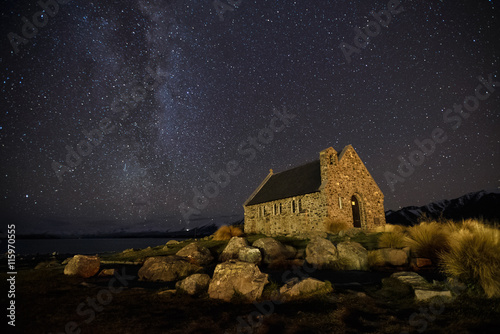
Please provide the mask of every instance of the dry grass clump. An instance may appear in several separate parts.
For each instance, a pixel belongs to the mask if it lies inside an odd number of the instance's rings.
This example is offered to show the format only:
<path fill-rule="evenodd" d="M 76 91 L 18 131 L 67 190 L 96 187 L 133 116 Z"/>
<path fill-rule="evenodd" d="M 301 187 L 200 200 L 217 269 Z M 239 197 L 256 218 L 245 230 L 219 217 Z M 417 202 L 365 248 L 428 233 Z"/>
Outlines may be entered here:
<path fill-rule="evenodd" d="M 437 260 L 439 254 L 445 251 L 449 248 L 448 241 L 449 230 L 446 225 L 433 221 L 431 222 L 423 222 L 417 225 L 408 228 L 408 237 L 406 240 L 411 249 L 417 256 L 431 259 L 433 262 Z"/>
<path fill-rule="evenodd" d="M 454 229 L 450 235 L 449 242 L 449 250 L 440 254 L 441 266 L 444 273 L 461 281 L 470 285 L 479 285 L 489 298 L 496 297 L 500 297 L 500 230 L 481 224 L 481 222 L 472 220 L 468 220 L 450 227 Z"/>
<path fill-rule="evenodd" d="M 374 250 L 370 251 L 368 251 L 368 266 L 371 268 L 382 266 L 385 264 L 385 263 L 384 259 L 380 253 Z"/>
<path fill-rule="evenodd" d="M 229 240 L 233 237 L 239 237 L 239 236 L 243 235 L 243 233 L 241 229 L 237 227 L 232 226 L 222 225 L 213 235 L 213 240 Z"/>
<path fill-rule="evenodd" d="M 378 243 L 378 247 L 381 248 L 403 248 L 407 246 L 408 246 L 405 234 L 401 231 L 395 231 L 391 232 L 387 232 L 382 234 L 379 238 Z"/>
<path fill-rule="evenodd" d="M 382 225 L 375 227 L 373 231 L 376 232 L 380 233 L 381 232 L 404 232 L 406 228 L 400 225 L 386 224 L 383 225 Z"/>
<path fill-rule="evenodd" d="M 478 229 L 481 229 L 487 226 L 492 226 L 492 225 L 482 219 L 477 219 L 469 218 L 471 219 L 466 219 L 458 222 L 452 221 L 447 221 L 447 227 L 451 234 L 451 232 L 455 232 L 461 230 L 465 230 L 474 231 Z"/>
<path fill-rule="evenodd" d="M 330 218 L 326 219 L 325 224 L 327 232 L 329 232 L 335 234 L 339 233 L 341 231 L 350 230 L 348 229 L 353 228 L 352 224 L 348 223 L 349 222 L 334 219 Z"/>

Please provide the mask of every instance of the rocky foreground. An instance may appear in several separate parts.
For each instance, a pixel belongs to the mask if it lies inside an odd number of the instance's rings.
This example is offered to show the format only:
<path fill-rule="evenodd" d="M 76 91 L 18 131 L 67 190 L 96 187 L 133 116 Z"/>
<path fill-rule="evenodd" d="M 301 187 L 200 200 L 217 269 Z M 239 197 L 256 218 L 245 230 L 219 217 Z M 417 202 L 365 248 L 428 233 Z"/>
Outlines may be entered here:
<path fill-rule="evenodd" d="M 381 333 L 424 332 L 495 333 L 500 324 L 500 304 L 498 299 L 483 299 L 460 283 L 440 276 L 430 259 L 414 258 L 408 249 L 370 249 L 370 243 L 362 236 L 351 235 L 336 243 L 320 236 L 306 240 L 279 240 L 267 237 L 252 238 L 234 237 L 228 242 L 216 242 L 209 240 L 171 241 L 165 245 L 145 250 L 127 250 L 119 254 L 96 256 L 75 255 L 62 261 L 57 257 L 39 262 L 34 270 L 31 263 L 18 273 L 17 297 L 18 307 L 17 329 L 24 333 L 103 333 L 108 332 L 139 333 Z"/>

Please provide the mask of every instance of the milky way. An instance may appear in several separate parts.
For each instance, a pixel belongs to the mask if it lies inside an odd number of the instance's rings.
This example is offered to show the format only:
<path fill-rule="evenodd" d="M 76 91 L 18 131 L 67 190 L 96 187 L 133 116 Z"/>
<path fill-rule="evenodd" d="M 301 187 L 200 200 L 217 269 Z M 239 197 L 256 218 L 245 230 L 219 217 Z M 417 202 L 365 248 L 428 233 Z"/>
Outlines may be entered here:
<path fill-rule="evenodd" d="M 480 77 L 498 82 L 499 38 L 498 10 L 493 1 L 392 1 L 215 1 L 90 1 L 60 1 L 56 8 L 50 0 L 44 14 L 36 0 L 1 3 L 1 36 L 2 104 L 0 130 L 2 153 L 2 221 L 17 221 L 20 230 L 52 230 L 51 222 L 65 221 L 67 229 L 97 228 L 90 222 L 108 222 L 112 228 L 138 226 L 173 228 L 195 224 L 196 218 L 242 215 L 242 204 L 272 168 L 276 172 L 317 159 L 319 151 L 331 146 L 339 151 L 351 143 L 385 194 L 385 209 L 424 204 L 431 201 L 498 187 L 500 86 L 480 89 L 483 97 L 472 110 L 453 111 L 481 84 Z M 294 116 L 281 130 L 259 139 L 274 117 L 285 110 Z M 438 128 L 447 139 L 429 146 L 427 155 L 414 155 L 419 143 L 432 138 Z M 212 180 L 234 162 L 236 171 L 214 189 Z M 212 183 L 212 192 L 204 205 L 194 203 L 195 195 L 206 187 Z M 417 161 L 410 170 L 401 170 L 402 159 Z M 196 212 L 190 223 L 182 217 L 189 208 Z M 260 141 L 258 147 L 251 144 L 252 137 Z"/>

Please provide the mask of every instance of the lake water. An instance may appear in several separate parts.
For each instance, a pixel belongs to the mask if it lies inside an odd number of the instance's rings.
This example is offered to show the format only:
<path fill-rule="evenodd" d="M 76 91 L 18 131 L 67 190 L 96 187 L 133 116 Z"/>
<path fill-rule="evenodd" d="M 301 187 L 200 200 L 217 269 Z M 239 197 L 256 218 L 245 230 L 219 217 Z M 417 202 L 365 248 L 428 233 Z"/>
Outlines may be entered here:
<path fill-rule="evenodd" d="M 49 254 L 55 252 L 63 254 L 92 254 L 108 252 L 122 251 L 129 248 L 145 248 L 149 246 L 154 247 L 154 246 L 163 245 L 173 238 L 110 238 L 108 239 L 16 239 L 15 245 L 17 254 L 21 255 L 36 254 Z M 0 244 L 1 253 L 7 252 L 7 242 L 4 238 Z"/>

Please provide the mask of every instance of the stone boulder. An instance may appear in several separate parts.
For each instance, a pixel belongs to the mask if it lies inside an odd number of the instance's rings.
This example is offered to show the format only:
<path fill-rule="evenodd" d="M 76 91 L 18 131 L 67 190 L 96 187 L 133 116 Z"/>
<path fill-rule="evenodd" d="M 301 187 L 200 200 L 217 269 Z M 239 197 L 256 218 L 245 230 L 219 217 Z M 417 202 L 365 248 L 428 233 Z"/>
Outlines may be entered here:
<path fill-rule="evenodd" d="M 306 255 L 306 251 L 305 248 L 301 248 L 303 249 L 298 249 L 296 255 L 296 259 L 305 259 Z"/>
<path fill-rule="evenodd" d="M 97 275 L 101 277 L 104 276 L 114 276 L 116 273 L 117 272 L 116 269 L 104 269 Z"/>
<path fill-rule="evenodd" d="M 450 300 L 452 297 L 451 291 L 447 290 L 439 290 L 415 289 L 414 291 L 415 295 L 415 299 L 418 301 L 426 301 L 436 297 L 440 298 L 444 300 Z"/>
<path fill-rule="evenodd" d="M 407 252 L 401 249 L 389 248 L 381 248 L 383 249 L 378 249 L 374 251 L 378 259 L 385 265 L 398 266 L 402 266 L 408 264 L 408 257 Z"/>
<path fill-rule="evenodd" d="M 313 238 L 308 244 L 306 248 L 306 261 L 311 264 L 321 269 L 324 268 L 332 268 L 335 264 L 338 259 L 338 252 L 336 247 L 329 240 L 322 238 Z"/>
<path fill-rule="evenodd" d="M 293 254 L 289 257 L 291 258 L 296 258 L 298 252 L 296 248 L 290 245 L 285 245 L 285 248 L 290 252 L 288 253 Z"/>
<path fill-rule="evenodd" d="M 404 247 L 401 249 L 406 252 L 405 253 L 407 254 L 408 259 L 410 259 L 411 255 L 411 248 L 408 246 Z"/>
<path fill-rule="evenodd" d="M 299 280 L 299 278 L 295 277 L 289 281 L 283 286 L 280 289 L 280 297 L 286 300 L 292 299 L 296 299 L 302 297 L 309 297 L 313 295 L 320 294 L 328 293 L 333 291 L 331 284 L 312 278 L 307 278 L 303 280 Z"/>
<path fill-rule="evenodd" d="M 428 258 L 412 258 L 412 259 L 411 263 L 413 268 L 418 270 L 419 269 L 423 267 L 429 267 L 433 265 L 432 260 Z"/>
<path fill-rule="evenodd" d="M 451 291 L 445 288 L 435 286 L 426 281 L 423 277 L 418 274 L 414 272 L 399 272 L 391 275 L 390 277 L 394 278 L 407 285 L 411 287 L 415 295 L 415 299 L 418 301 L 425 301 L 435 297 L 438 297 L 442 299 L 451 299 L 452 297 Z"/>
<path fill-rule="evenodd" d="M 398 272 L 393 274 L 389 277 L 395 278 L 401 282 L 406 284 L 410 286 L 414 289 L 429 289 L 433 286 L 425 280 L 425 278 L 414 272 Z"/>
<path fill-rule="evenodd" d="M 177 294 L 177 290 L 173 289 L 166 289 L 168 290 L 163 290 L 158 292 L 157 295 L 160 296 L 169 297 L 169 298 Z"/>
<path fill-rule="evenodd" d="M 180 243 L 179 241 L 175 240 L 170 240 L 164 245 L 169 246 L 174 246 Z"/>
<path fill-rule="evenodd" d="M 209 249 L 205 247 L 201 246 L 196 243 L 191 243 L 179 250 L 176 254 L 178 256 L 186 257 L 191 263 L 202 266 L 211 263 L 214 259 Z"/>
<path fill-rule="evenodd" d="M 368 251 L 360 244 L 356 242 L 349 241 L 345 241 L 338 244 L 337 246 L 339 261 L 341 263 L 342 269 L 347 270 L 369 270 L 368 261 Z"/>
<path fill-rule="evenodd" d="M 201 267 L 192 263 L 184 257 L 174 256 L 166 256 L 162 257 L 153 257 L 147 258 L 143 265 L 139 270 L 138 274 L 140 279 L 152 281 L 175 281 L 193 274 L 196 273 L 202 269 Z"/>
<path fill-rule="evenodd" d="M 241 249 L 248 246 L 247 242 L 244 238 L 240 237 L 232 237 L 223 251 L 220 255 L 219 258 L 219 262 L 223 262 L 234 259 L 238 259 L 238 255 L 240 250 Z"/>
<path fill-rule="evenodd" d="M 260 250 L 257 248 L 248 246 L 240 249 L 238 254 L 238 258 L 240 261 L 258 264 L 262 261 L 262 256 Z"/>
<path fill-rule="evenodd" d="M 210 279 L 209 275 L 203 274 L 194 274 L 189 276 L 182 280 L 176 283 L 176 289 L 184 292 L 190 295 L 199 295 L 207 291 L 209 285 Z"/>
<path fill-rule="evenodd" d="M 251 263 L 231 260 L 231 261 L 221 263 L 216 266 L 213 277 L 209 285 L 208 292 L 210 298 L 217 299 L 221 299 L 225 301 L 230 301 L 236 293 L 240 294 L 250 302 L 257 300 L 261 295 L 265 285 L 268 283 L 268 275 L 261 272 L 256 264 Z"/>
<path fill-rule="evenodd" d="M 267 264 L 274 262 L 285 260 L 293 258 L 296 254 L 286 247 L 280 242 L 274 239 L 269 237 L 265 237 L 257 240 L 251 246 L 258 248 L 262 252 L 263 258 L 263 262 Z"/>
<path fill-rule="evenodd" d="M 93 276 L 98 273 L 100 266 L 100 258 L 97 256 L 75 255 L 66 265 L 64 269 L 64 275 L 74 275 L 86 278 Z"/>

